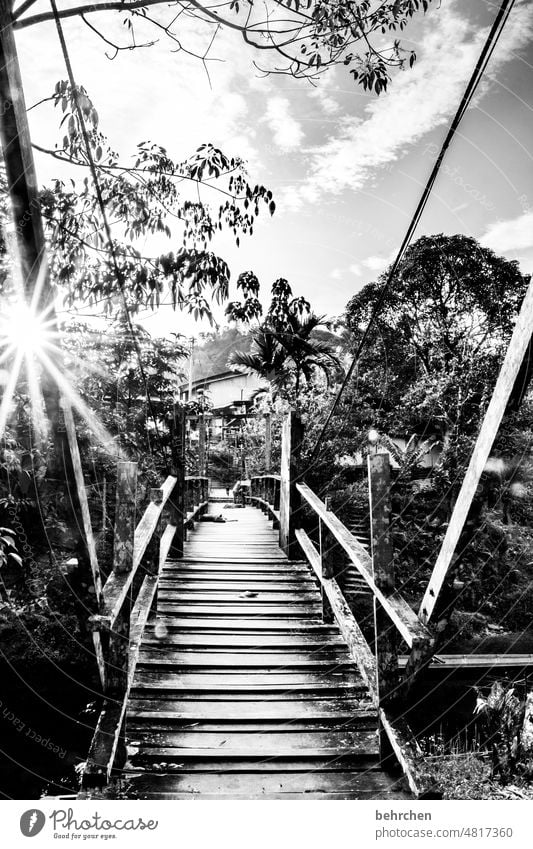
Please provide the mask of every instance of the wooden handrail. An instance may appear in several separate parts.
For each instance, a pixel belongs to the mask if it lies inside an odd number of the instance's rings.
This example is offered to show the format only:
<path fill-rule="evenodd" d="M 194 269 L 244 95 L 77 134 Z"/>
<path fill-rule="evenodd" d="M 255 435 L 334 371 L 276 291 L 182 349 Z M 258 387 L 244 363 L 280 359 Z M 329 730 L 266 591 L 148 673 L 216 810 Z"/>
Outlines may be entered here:
<path fill-rule="evenodd" d="M 295 535 L 306 557 L 317 577 L 327 597 L 336 621 L 351 658 L 359 670 L 368 687 L 374 703 L 378 709 L 382 728 L 401 767 L 411 790 L 416 797 L 424 796 L 432 789 L 433 781 L 425 765 L 423 754 L 410 728 L 404 720 L 391 719 L 379 703 L 379 695 L 377 683 L 377 666 L 375 658 L 336 580 L 322 575 L 322 558 L 304 529 L 296 529 Z"/>
<path fill-rule="evenodd" d="M 372 560 L 369 554 L 333 512 L 329 511 L 323 501 L 305 484 L 297 484 L 296 488 L 305 500 L 330 531 L 365 581 L 409 647 L 417 646 L 418 642 L 427 640 L 430 636 L 429 632 L 402 596 L 397 592 L 385 596 L 375 583 L 372 572 Z"/>
<path fill-rule="evenodd" d="M 307 534 L 303 529 L 296 529 L 295 534 L 300 545 L 323 588 L 327 596 L 340 631 L 352 659 L 357 666 L 370 691 L 377 706 L 376 670 L 376 660 L 348 605 L 336 580 L 324 577 L 322 570 L 322 563 L 320 555 Z"/>
<path fill-rule="evenodd" d="M 128 572 L 122 573 L 111 572 L 102 590 L 102 602 L 100 614 L 91 617 L 90 623 L 93 630 L 112 630 L 136 573 L 159 521 L 164 507 L 176 483 L 176 478 L 168 476 L 160 491 L 161 495 L 159 502 L 151 502 L 147 507 L 135 530 L 134 542 L 133 563 L 132 569 Z"/>
<path fill-rule="evenodd" d="M 275 479 L 273 480 L 281 481 L 281 477 L 279 474 L 267 473 L 262 475 L 257 475 L 251 476 L 250 480 Z"/>
<path fill-rule="evenodd" d="M 192 494 L 201 500 L 185 515 L 176 512 L 175 503 L 170 512 L 171 519 L 161 533 L 161 517 L 178 481 L 175 476 L 168 476 L 160 489 L 152 489 L 150 495 L 151 500 L 130 538 L 129 561 L 131 567 L 126 570 L 119 568 L 120 556 L 103 588 L 100 613 L 90 618 L 90 625 L 93 631 L 107 632 L 111 659 L 118 645 L 121 653 L 120 686 L 105 689 L 106 699 L 95 730 L 82 782 L 84 791 L 107 784 L 114 766 L 120 741 L 124 734 L 124 721 L 128 699 L 137 661 L 140 643 L 147 620 L 157 600 L 159 572 L 171 549 L 179 516 L 185 526 L 193 521 L 205 510 L 208 478 L 204 476 L 181 477 L 181 481 L 193 483 Z M 146 572 L 130 614 L 129 592 L 142 562 L 146 565 Z M 134 517 L 135 486 L 131 494 L 131 516 Z M 106 664 L 113 662 L 107 657 Z M 193 485 L 199 481 L 199 488 Z"/>

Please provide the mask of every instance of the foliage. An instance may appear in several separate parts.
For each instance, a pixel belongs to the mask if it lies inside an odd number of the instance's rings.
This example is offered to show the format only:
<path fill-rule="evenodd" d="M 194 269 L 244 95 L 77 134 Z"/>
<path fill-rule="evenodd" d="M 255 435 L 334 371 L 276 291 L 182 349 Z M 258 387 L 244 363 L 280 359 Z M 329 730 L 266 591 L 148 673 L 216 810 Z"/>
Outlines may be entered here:
<path fill-rule="evenodd" d="M 272 286 L 272 298 L 264 320 L 257 331 L 252 333 L 252 346 L 250 352 L 236 351 L 230 355 L 229 362 L 240 370 L 250 370 L 269 381 L 275 393 L 279 393 L 299 404 L 302 379 L 309 385 L 318 370 L 328 377 L 341 366 L 330 342 L 315 338 L 317 329 L 326 326 L 325 317 L 314 315 L 308 301 L 302 297 L 293 297 L 291 288 L 285 279 L 279 278 Z M 234 318 L 242 318 L 241 304 L 233 302 L 228 305 L 227 313 Z"/>
<path fill-rule="evenodd" d="M 79 15 L 87 27 L 99 36 L 112 51 L 108 58 L 115 58 L 119 51 L 154 45 L 152 34 L 155 28 L 158 37 L 163 33 L 171 42 L 173 51 L 183 51 L 200 59 L 206 68 L 213 43 L 220 28 L 228 28 L 241 34 L 245 42 L 265 55 L 272 52 L 275 57 L 268 65 L 258 65 L 263 72 L 287 74 L 297 78 L 315 79 L 323 70 L 340 65 L 345 66 L 354 81 L 377 94 L 386 90 L 392 70 L 412 66 L 417 58 L 415 52 L 403 47 L 396 34 L 403 31 L 412 17 L 429 9 L 431 0 L 347 0 L 281 0 L 277 2 L 260 3 L 255 0 L 233 0 L 214 6 L 207 2 L 178 2 L 169 20 L 160 20 L 153 8 L 166 4 L 164 0 L 154 0 L 126 5 L 120 0 L 103 4 L 89 4 L 59 11 L 59 17 Z M 88 19 L 92 12 L 119 10 L 127 37 L 122 41 L 113 41 L 111 35 L 101 31 Z M 214 30 L 205 52 L 198 52 L 192 43 L 188 48 L 184 44 L 187 34 L 186 21 L 191 18 L 206 21 Z M 52 12 L 18 16 L 17 27 L 30 26 L 53 18 Z M 386 36 L 392 36 L 392 43 L 383 42 Z M 146 41 L 139 33 L 146 33 Z"/>
<path fill-rule="evenodd" d="M 423 236 L 408 249 L 394 279 L 386 289 L 387 272 L 356 294 L 347 305 L 346 320 L 356 343 L 372 312 L 374 303 L 381 297 L 379 313 L 375 320 L 372 339 L 359 368 L 357 389 L 372 408 L 377 409 L 376 426 L 394 435 L 415 432 L 439 436 L 446 452 L 450 443 L 474 433 L 486 405 L 528 281 L 519 271 L 518 264 L 499 257 L 468 236 Z M 458 459 L 457 445 L 453 444 L 454 461 Z"/>
<path fill-rule="evenodd" d="M 111 314 L 127 305 L 131 314 L 143 307 L 158 307 L 163 293 L 168 291 L 173 307 L 189 311 L 195 319 L 212 318 L 208 295 L 220 304 L 228 297 L 230 267 L 209 248 L 217 231 L 228 229 L 238 245 L 242 235 L 251 235 L 261 207 L 273 214 L 275 210 L 272 192 L 260 184 L 253 186 L 248 182 L 243 159 L 227 156 L 211 144 L 204 144 L 184 162 L 173 162 L 164 148 L 149 142 L 138 143 L 132 166 L 123 164 L 100 129 L 98 113 L 84 88 L 73 89 L 66 81 L 59 81 L 51 99 L 61 113 L 65 134 L 60 145 L 53 149 L 37 148 L 63 162 L 82 168 L 89 166 L 82 128 L 75 105 L 77 98 L 87 127 L 91 152 L 98 174 L 101 196 L 108 220 L 113 220 L 113 237 L 109 242 L 98 196 L 87 176 L 79 183 L 58 180 L 41 194 L 41 206 L 51 246 L 51 275 L 64 292 L 67 305 L 86 303 Z M 152 234 L 158 234 L 182 243 L 178 249 L 154 256 L 145 256 L 136 244 Z"/>
<path fill-rule="evenodd" d="M 177 386 L 183 378 L 182 363 L 188 351 L 178 334 L 171 339 L 154 338 L 142 327 L 135 324 L 131 330 L 123 315 L 111 322 L 105 333 L 95 331 L 90 325 L 72 322 L 65 327 L 64 344 L 66 366 L 82 398 L 90 409 L 97 411 L 100 420 L 117 442 L 117 452 L 123 450 L 132 458 L 146 461 L 150 455 L 159 453 L 159 468 L 164 469 L 169 440 L 167 423 L 172 416 Z M 87 431 L 79 433 L 84 442 L 90 441 L 94 451 L 102 450 L 95 445 L 88 426 Z"/>

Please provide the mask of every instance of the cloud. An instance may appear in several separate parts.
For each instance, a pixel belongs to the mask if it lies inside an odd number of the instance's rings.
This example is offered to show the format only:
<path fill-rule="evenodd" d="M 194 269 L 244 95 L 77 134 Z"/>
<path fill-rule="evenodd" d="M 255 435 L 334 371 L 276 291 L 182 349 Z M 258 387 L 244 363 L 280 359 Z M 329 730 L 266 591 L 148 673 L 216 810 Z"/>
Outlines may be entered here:
<path fill-rule="evenodd" d="M 481 244 L 485 245 L 493 250 L 497 253 L 502 253 L 533 249 L 533 212 L 527 212 L 511 220 L 495 222 L 480 239 Z"/>
<path fill-rule="evenodd" d="M 366 268 L 372 271 L 377 272 L 381 272 L 390 264 L 391 256 L 385 257 L 374 255 L 375 256 L 370 256 L 363 260 L 362 261 L 362 265 Z"/>
<path fill-rule="evenodd" d="M 447 122 L 455 111 L 487 34 L 486 30 L 479 30 L 460 14 L 460 4 L 455 0 L 451 1 L 436 14 L 429 16 L 423 25 L 421 39 L 417 47 L 419 58 L 413 69 L 397 75 L 389 92 L 374 99 L 366 106 L 362 116 L 347 116 L 339 122 L 337 134 L 312 152 L 311 164 L 305 184 L 298 189 L 301 195 L 313 190 L 338 194 L 346 189 L 358 190 L 382 169 L 397 161 L 413 146 L 434 129 Z M 490 69 L 492 73 L 508 60 L 517 49 L 527 43 L 533 31 L 533 8 L 524 3 L 516 7 L 509 25 L 492 58 Z"/>
<path fill-rule="evenodd" d="M 304 137 L 304 133 L 300 124 L 293 116 L 290 111 L 291 107 L 289 100 L 281 96 L 275 96 L 268 99 L 266 114 L 263 120 L 266 122 L 272 131 L 274 143 L 284 152 L 290 152 L 300 147 Z"/>

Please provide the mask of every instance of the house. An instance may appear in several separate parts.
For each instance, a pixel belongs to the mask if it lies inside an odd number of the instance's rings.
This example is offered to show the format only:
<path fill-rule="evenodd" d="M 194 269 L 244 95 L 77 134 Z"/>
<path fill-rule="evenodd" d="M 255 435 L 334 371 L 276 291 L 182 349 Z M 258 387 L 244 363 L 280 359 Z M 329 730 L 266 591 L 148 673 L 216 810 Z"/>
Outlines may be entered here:
<path fill-rule="evenodd" d="M 229 370 L 197 379 L 191 382 L 191 390 L 189 394 L 189 383 L 182 383 L 179 387 L 179 400 L 183 402 L 193 401 L 203 405 L 209 416 L 209 435 L 212 442 L 225 439 L 232 431 L 236 432 L 240 429 L 242 421 L 249 413 L 253 406 L 254 398 L 260 391 L 268 388 L 267 382 L 252 373 L 242 373 Z"/>

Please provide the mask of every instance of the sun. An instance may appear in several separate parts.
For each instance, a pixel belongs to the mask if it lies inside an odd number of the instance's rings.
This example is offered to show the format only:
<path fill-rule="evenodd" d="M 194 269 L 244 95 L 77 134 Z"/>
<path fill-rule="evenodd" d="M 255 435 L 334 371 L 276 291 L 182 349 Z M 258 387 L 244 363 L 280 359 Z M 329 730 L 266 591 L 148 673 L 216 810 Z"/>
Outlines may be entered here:
<path fill-rule="evenodd" d="M 6 354 L 17 354 L 25 358 L 40 354 L 45 349 L 51 347 L 57 334 L 54 331 L 53 322 L 47 316 L 46 312 L 38 314 L 29 304 L 19 301 L 10 305 L 2 316 L 0 323 L 0 345 L 6 348 Z"/>

